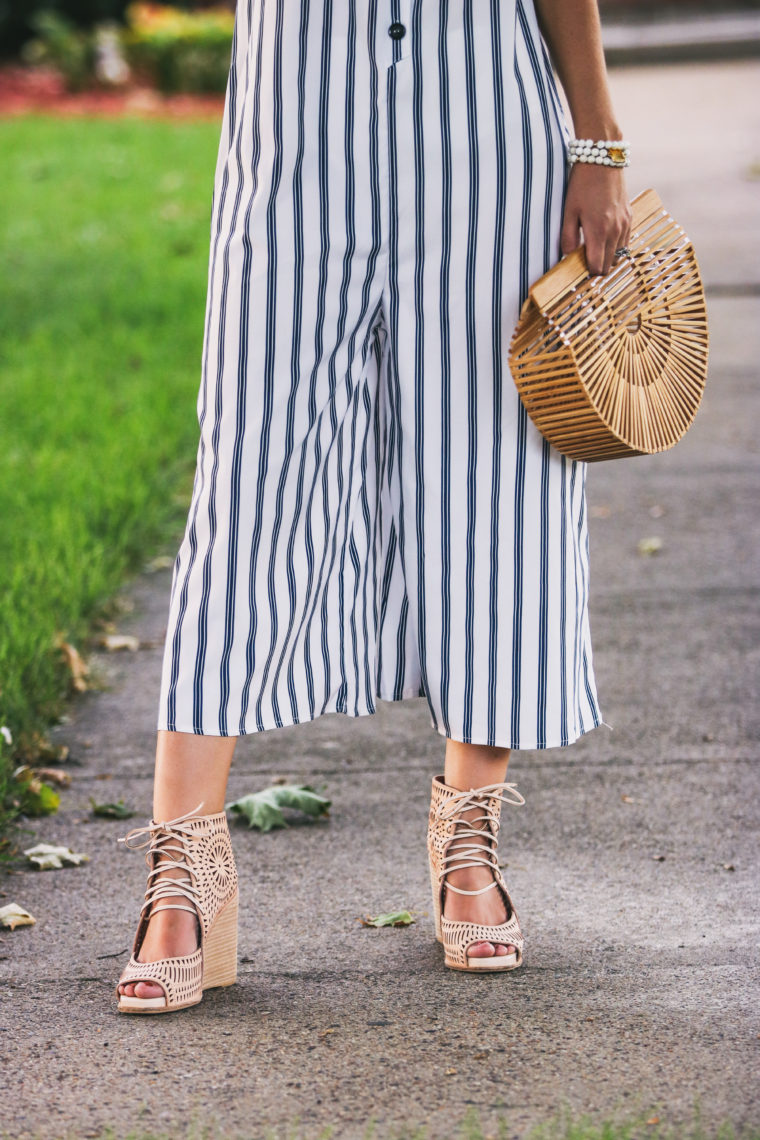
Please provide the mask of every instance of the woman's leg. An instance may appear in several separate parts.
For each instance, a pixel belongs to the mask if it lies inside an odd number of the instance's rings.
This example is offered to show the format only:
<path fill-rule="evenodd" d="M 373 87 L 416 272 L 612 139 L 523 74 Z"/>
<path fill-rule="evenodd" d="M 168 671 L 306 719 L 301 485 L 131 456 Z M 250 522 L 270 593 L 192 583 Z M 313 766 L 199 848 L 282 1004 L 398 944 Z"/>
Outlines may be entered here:
<path fill-rule="evenodd" d="M 153 818 L 157 821 L 171 819 L 191 811 L 203 802 L 200 814 L 214 814 L 223 810 L 229 770 L 237 738 L 208 736 L 159 730 L 157 742 L 153 802 Z M 198 947 L 198 929 L 196 916 L 181 910 L 160 910 L 151 918 L 139 954 L 139 961 L 155 961 L 166 957 L 183 956 L 191 953 Z M 145 982 L 118 986 L 122 993 L 140 998 L 160 997 L 164 991 L 160 986 Z M 182 895 L 164 901 L 186 903 Z M 174 873 L 166 870 L 163 875 L 171 878 Z M 180 870 L 175 877 L 184 874 Z"/>
<path fill-rule="evenodd" d="M 448 786 L 464 791 L 504 781 L 510 753 L 509 749 L 469 744 L 447 739 L 445 757 L 444 780 Z M 447 918 L 459 921 L 470 921 L 485 925 L 497 925 L 506 921 L 506 909 L 499 890 L 493 889 L 474 896 L 460 895 L 453 891 L 445 892 L 444 914 Z M 486 865 L 452 871 L 447 878 L 448 882 L 463 890 L 478 890 L 494 880 L 492 874 Z M 467 952 L 470 957 L 487 957 L 514 953 L 514 946 L 481 942 L 472 945 Z M 476 808 L 462 813 L 462 819 L 471 819 L 483 813 Z"/>

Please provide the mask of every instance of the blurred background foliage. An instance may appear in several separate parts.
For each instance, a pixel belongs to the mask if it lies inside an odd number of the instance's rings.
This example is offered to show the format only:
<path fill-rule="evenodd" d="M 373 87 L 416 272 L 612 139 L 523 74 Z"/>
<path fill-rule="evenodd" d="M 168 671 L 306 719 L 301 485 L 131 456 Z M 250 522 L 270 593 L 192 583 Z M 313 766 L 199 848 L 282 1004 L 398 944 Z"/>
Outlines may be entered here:
<path fill-rule="evenodd" d="M 0 50 L 5 58 L 15 58 L 26 43 L 36 35 L 36 19 L 42 13 L 53 13 L 79 29 L 89 29 L 101 22 L 122 20 L 129 0 L 26 0 L 22 3 L 17 0 L 0 0 Z"/>
<path fill-rule="evenodd" d="M 80 30 L 90 30 L 100 23 L 118 22 L 123 23 L 130 0 L 22 0 L 0 0 L 0 55 L 7 59 L 17 57 L 24 45 L 37 34 L 35 22 L 40 13 L 53 13 Z M 191 11 L 210 6 L 196 0 L 176 0 L 171 7 L 185 11 Z M 217 0 L 218 7 L 234 10 L 234 0 Z"/>
<path fill-rule="evenodd" d="M 60 8 L 51 7 L 48 0 L 46 4 L 28 15 L 25 27 L 29 33 L 19 48 L 21 59 L 28 64 L 52 67 L 62 75 L 69 90 L 81 90 L 97 83 L 118 87 L 132 80 L 165 93 L 181 92 L 224 93 L 229 70 L 234 14 L 230 7 L 195 9 L 146 3 L 132 3 L 125 7 L 119 0 L 101 0 L 101 6 L 110 8 L 112 20 L 86 20 Z"/>

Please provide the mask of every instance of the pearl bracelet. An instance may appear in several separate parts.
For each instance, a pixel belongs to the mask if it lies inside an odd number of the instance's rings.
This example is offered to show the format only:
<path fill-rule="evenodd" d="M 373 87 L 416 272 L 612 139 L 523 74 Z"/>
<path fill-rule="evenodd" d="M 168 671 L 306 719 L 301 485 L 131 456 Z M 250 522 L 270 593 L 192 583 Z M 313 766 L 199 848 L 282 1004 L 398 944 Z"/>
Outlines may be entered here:
<path fill-rule="evenodd" d="M 630 144 L 625 140 L 608 140 L 596 141 L 589 139 L 571 139 L 568 144 L 568 159 L 571 164 L 578 162 L 595 163 L 601 165 L 624 167 L 630 165 Z"/>

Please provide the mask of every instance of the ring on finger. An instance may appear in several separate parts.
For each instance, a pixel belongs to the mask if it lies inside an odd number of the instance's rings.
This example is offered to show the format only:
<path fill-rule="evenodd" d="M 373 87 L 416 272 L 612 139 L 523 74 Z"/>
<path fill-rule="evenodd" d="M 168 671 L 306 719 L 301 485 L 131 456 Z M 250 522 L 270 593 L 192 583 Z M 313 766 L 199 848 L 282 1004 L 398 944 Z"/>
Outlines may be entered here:
<path fill-rule="evenodd" d="M 627 256 L 631 256 L 631 252 L 630 248 L 626 246 L 622 246 L 615 250 L 615 257 Z"/>

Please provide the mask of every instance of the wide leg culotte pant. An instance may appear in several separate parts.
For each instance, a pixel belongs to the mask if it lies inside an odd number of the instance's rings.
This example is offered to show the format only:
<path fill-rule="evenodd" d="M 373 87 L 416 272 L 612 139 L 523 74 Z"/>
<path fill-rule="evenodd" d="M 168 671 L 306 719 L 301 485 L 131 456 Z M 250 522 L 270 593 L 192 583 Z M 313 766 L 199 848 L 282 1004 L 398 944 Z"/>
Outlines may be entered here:
<path fill-rule="evenodd" d="M 527 287 L 558 259 L 568 132 L 531 0 L 240 0 L 214 188 L 206 323 L 198 411 L 201 441 L 186 531 L 174 568 L 160 699 L 158 728 L 225 737 L 306 721 L 331 710 L 357 716 L 374 712 L 376 699 L 427 698 L 433 728 L 456 740 L 518 748 L 562 746 L 599 723 L 587 616 L 588 568 L 584 465 L 566 460 L 542 440 L 520 405 L 506 360 L 510 338 Z"/>

